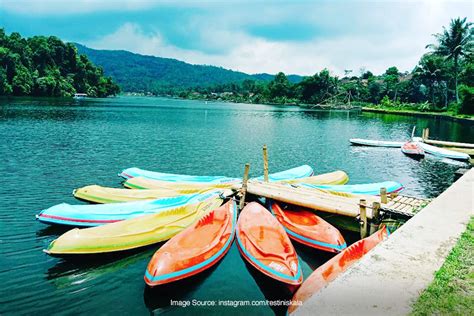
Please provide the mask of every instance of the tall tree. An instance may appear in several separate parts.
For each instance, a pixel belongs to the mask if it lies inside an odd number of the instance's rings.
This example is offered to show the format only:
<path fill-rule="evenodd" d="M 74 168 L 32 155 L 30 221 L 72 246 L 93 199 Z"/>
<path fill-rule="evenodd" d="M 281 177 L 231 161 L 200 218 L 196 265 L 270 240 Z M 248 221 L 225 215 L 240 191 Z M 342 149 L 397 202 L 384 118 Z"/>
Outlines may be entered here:
<path fill-rule="evenodd" d="M 443 56 L 448 60 L 453 60 L 455 83 L 455 88 L 456 102 L 459 102 L 458 80 L 460 59 L 461 59 L 473 53 L 473 48 L 474 44 L 473 41 L 474 29 L 471 22 L 467 22 L 466 19 L 456 18 L 457 19 L 452 19 L 448 30 L 443 26 L 443 32 L 433 35 L 437 38 L 437 43 L 428 45 L 427 48 L 433 49 L 435 53 Z"/>

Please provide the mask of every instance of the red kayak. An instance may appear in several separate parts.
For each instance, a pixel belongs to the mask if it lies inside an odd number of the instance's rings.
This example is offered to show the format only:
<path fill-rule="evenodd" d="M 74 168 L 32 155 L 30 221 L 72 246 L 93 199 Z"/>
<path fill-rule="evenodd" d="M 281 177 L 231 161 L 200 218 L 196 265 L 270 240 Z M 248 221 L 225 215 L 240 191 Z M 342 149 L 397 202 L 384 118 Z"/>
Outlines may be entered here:
<path fill-rule="evenodd" d="M 339 230 L 309 210 L 298 206 L 291 206 L 287 209 L 283 209 L 278 203 L 271 201 L 269 205 L 270 211 L 274 214 L 277 219 L 283 226 L 289 237 L 294 240 L 307 246 L 325 251 L 334 252 L 340 252 L 345 249 L 347 245 Z"/>
<path fill-rule="evenodd" d="M 295 288 L 302 283 L 303 276 L 296 252 L 282 225 L 271 214 L 271 213 L 258 203 L 252 202 L 247 205 L 242 211 L 238 219 L 236 234 L 238 247 L 241 254 L 251 265 L 264 274 L 271 278 L 288 285 L 290 290 Z"/>
<path fill-rule="evenodd" d="M 304 282 L 294 295 L 292 300 L 304 302 L 345 271 L 351 266 L 359 260 L 379 243 L 388 237 L 389 232 L 384 225 L 381 229 L 372 235 L 364 239 L 358 241 L 351 245 L 343 251 L 316 269 Z M 290 305 L 288 311 L 289 315 L 297 309 L 298 305 Z"/>
<path fill-rule="evenodd" d="M 235 230 L 237 215 L 236 203 L 232 200 L 220 207 L 208 213 L 193 225 L 187 228 L 164 244 L 154 255 L 150 261 L 146 270 L 144 278 L 147 285 L 151 286 L 155 286 L 171 282 L 189 277 L 209 268 L 218 262 L 227 252 L 230 248 L 235 235 Z"/>
<path fill-rule="evenodd" d="M 418 157 L 424 157 L 425 153 L 423 149 L 415 142 L 407 142 L 401 147 L 401 151 L 405 154 L 409 156 Z"/>

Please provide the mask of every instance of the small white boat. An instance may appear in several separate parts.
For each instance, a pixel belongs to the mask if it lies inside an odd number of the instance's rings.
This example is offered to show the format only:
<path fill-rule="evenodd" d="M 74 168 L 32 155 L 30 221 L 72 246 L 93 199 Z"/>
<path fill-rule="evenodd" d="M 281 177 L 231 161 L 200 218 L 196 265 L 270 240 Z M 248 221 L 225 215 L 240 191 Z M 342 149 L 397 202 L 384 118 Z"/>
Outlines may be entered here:
<path fill-rule="evenodd" d="M 439 157 L 448 158 L 457 160 L 461 160 L 465 161 L 470 159 L 470 156 L 468 154 L 454 151 L 430 145 L 423 142 L 422 138 L 418 137 L 413 137 L 413 141 L 417 143 L 425 152 Z"/>
<path fill-rule="evenodd" d="M 383 141 L 364 139 L 354 138 L 349 140 L 353 145 L 371 146 L 378 147 L 388 147 L 401 148 L 402 146 L 405 142 L 391 141 Z"/>
<path fill-rule="evenodd" d="M 83 99 L 87 97 L 87 94 L 83 93 L 75 93 L 73 97 L 75 99 Z"/>

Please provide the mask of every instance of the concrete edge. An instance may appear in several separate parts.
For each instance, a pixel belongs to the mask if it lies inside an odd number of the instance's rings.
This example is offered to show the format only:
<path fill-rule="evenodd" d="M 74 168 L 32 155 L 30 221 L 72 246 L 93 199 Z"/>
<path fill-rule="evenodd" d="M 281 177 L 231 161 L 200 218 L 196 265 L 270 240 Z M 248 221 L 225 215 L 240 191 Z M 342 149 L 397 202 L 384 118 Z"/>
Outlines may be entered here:
<path fill-rule="evenodd" d="M 381 244 L 375 248 L 357 263 L 319 292 L 314 295 L 296 310 L 295 315 L 360 315 L 364 314 L 381 315 L 406 315 L 411 311 L 411 307 L 424 289 L 432 282 L 435 272 L 442 266 L 446 257 L 454 246 L 460 236 L 465 230 L 470 218 L 474 213 L 474 169 L 471 169 L 450 187 Z"/>

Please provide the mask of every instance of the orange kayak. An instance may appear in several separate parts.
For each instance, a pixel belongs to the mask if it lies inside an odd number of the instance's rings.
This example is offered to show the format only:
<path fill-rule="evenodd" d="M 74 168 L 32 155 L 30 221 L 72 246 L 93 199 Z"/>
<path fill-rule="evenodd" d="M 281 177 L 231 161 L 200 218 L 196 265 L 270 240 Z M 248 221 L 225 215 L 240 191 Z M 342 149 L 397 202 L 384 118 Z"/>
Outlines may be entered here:
<path fill-rule="evenodd" d="M 144 278 L 147 285 L 151 286 L 155 286 L 168 283 L 189 277 L 209 268 L 218 262 L 227 252 L 230 248 L 235 235 L 235 229 L 237 218 L 237 210 L 235 201 L 231 200 L 222 206 L 208 213 L 193 225 L 184 230 L 166 243 L 154 254 L 147 267 Z"/>
<path fill-rule="evenodd" d="M 339 230 L 309 210 L 298 206 L 291 206 L 287 209 L 283 209 L 279 204 L 273 201 L 270 201 L 269 208 L 283 227 L 290 238 L 307 246 L 325 251 L 334 252 L 340 252 L 345 249 L 347 245 Z"/>
<path fill-rule="evenodd" d="M 293 301 L 299 301 L 304 302 L 345 271 L 356 262 L 359 260 L 373 248 L 382 241 L 388 237 L 389 232 L 384 225 L 379 231 L 368 237 L 358 241 L 351 245 L 343 251 L 319 267 L 310 275 L 296 292 L 293 297 Z M 298 305 L 290 305 L 288 313 L 292 313 L 297 309 Z"/>
<path fill-rule="evenodd" d="M 284 229 L 278 221 L 262 206 L 255 202 L 251 202 L 241 212 L 237 225 L 236 234 L 238 247 L 241 254 L 251 265 L 264 274 L 287 285 L 291 288 L 302 284 L 303 276 L 296 252 Z"/>

